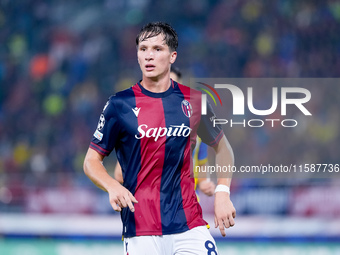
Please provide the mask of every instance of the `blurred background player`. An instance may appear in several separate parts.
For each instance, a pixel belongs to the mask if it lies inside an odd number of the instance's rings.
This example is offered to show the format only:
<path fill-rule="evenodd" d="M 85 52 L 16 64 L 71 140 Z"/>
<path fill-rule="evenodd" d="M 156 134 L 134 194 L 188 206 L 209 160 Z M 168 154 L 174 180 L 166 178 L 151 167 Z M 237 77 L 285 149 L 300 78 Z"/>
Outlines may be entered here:
<path fill-rule="evenodd" d="M 208 161 L 208 147 L 205 143 L 204 144 L 198 136 L 197 139 L 197 143 L 195 148 L 193 152 L 193 164 L 194 170 L 198 167 L 205 166 Z M 199 190 L 208 196 L 212 196 L 214 193 L 216 185 L 212 182 L 208 176 L 204 177 L 196 171 L 194 171 L 195 181 L 195 189 L 199 188 Z M 172 65 L 170 71 L 170 78 L 178 83 L 182 83 L 182 73 L 178 67 Z M 118 160 L 114 172 L 114 178 L 122 184 L 123 180 L 122 170 Z"/>

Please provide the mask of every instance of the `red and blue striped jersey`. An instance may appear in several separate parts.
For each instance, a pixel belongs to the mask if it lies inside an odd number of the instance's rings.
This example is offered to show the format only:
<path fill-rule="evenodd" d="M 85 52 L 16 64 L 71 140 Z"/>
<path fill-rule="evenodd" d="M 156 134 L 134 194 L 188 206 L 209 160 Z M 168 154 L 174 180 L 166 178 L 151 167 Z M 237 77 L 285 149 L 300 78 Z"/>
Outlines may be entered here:
<path fill-rule="evenodd" d="M 214 115 L 212 108 L 208 105 L 208 114 L 201 116 L 201 92 L 172 81 L 169 89 L 162 93 L 154 93 L 147 90 L 138 83 L 129 89 L 119 92 L 115 95 L 110 97 L 104 108 L 92 140 L 90 147 L 106 157 L 112 150 L 116 150 L 117 158 L 122 168 L 124 185 L 138 200 L 133 214 L 128 208 L 123 208 L 121 215 L 123 226 L 123 236 L 128 237 L 147 235 L 159 235 L 179 233 L 195 227 L 208 224 L 203 220 L 201 208 L 197 200 L 194 188 L 195 183 L 192 172 L 192 151 L 195 145 L 197 133 L 206 144 L 211 145 L 217 144 L 223 135 L 223 131 L 219 126 L 213 127 L 211 121 Z"/>

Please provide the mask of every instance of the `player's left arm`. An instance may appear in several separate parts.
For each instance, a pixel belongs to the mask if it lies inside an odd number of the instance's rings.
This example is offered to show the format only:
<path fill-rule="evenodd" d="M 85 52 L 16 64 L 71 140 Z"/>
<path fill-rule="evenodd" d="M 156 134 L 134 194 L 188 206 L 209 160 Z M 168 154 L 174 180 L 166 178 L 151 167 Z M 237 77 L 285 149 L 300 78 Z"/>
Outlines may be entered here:
<path fill-rule="evenodd" d="M 234 219 L 236 216 L 236 211 L 230 199 L 230 194 L 226 192 L 222 191 L 216 191 L 215 194 L 215 200 L 214 204 L 215 214 L 215 228 L 219 227 L 222 236 L 226 236 L 225 229 L 235 225 Z M 234 162 L 234 156 L 233 151 L 230 144 L 227 139 L 224 135 L 219 142 L 214 148 L 216 153 L 216 164 L 221 167 L 226 166 L 233 166 Z M 226 173 L 217 173 L 217 185 L 225 185 L 230 188 L 232 177 L 231 173 Z"/>
<path fill-rule="evenodd" d="M 124 180 L 123 181 L 122 169 L 120 163 L 117 161 L 114 172 L 114 177 L 119 183 L 123 184 Z"/>

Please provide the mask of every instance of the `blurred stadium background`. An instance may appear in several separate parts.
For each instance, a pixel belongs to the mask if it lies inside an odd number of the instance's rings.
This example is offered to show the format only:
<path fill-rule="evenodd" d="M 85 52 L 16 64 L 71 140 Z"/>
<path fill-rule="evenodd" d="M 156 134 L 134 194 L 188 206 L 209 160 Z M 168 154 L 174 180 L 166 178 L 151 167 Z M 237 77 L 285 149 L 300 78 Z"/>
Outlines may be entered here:
<path fill-rule="evenodd" d="M 194 0 L 185 1 L 127 0 L 90 0 L 76 1 L 54 0 L 0 0 L 0 254 L 13 255 L 122 254 L 120 215 L 109 206 L 107 195 L 93 185 L 83 173 L 82 163 L 99 115 L 109 95 L 133 84 L 141 77 L 135 54 L 135 37 L 142 25 L 150 21 L 166 21 L 173 25 L 179 34 L 179 56 L 176 62 L 186 77 L 227 77 L 246 78 L 275 77 L 304 78 L 340 77 L 340 0 L 272 0 Z M 293 178 L 259 179 L 234 179 L 232 186 L 232 198 L 237 210 L 237 226 L 227 231 L 228 237 L 223 240 L 213 228 L 221 254 L 340 254 L 340 183 L 338 178 L 313 179 L 302 176 L 297 180 Z M 274 142 L 269 141 L 273 134 L 252 131 L 249 135 L 233 133 L 231 141 L 237 161 L 251 157 L 250 163 L 258 163 L 278 156 L 282 164 L 313 159 L 315 163 L 340 163 L 339 109 L 336 103 L 340 98 L 338 83 L 333 93 L 322 86 L 314 88 L 313 96 L 320 96 L 317 105 L 318 114 L 303 134 L 295 134 L 288 150 L 277 150 L 288 140 L 284 137 Z M 205 218 L 213 225 L 212 199 L 201 197 Z M 104 163 L 112 174 L 116 158 L 112 154 Z M 264 157 L 260 152 L 268 146 Z M 320 104 L 330 97 L 327 104 Z"/>

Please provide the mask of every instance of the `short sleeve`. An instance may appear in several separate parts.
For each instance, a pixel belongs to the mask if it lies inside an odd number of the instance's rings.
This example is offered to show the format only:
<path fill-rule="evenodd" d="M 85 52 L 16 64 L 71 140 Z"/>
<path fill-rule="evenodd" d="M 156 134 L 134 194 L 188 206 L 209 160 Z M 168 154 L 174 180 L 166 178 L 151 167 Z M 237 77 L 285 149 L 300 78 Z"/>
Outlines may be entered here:
<path fill-rule="evenodd" d="M 202 139 L 203 142 L 210 146 L 214 146 L 217 145 L 220 140 L 223 136 L 224 134 L 221 125 L 217 124 L 213 127 L 213 121 L 216 117 L 210 104 L 208 102 L 207 105 L 207 114 L 201 116 L 201 120 L 197 131 L 198 136 Z"/>
<path fill-rule="evenodd" d="M 94 149 L 99 153 L 104 156 L 108 156 L 114 148 L 119 134 L 119 118 L 114 102 L 114 96 L 111 96 L 105 105 L 99 119 L 97 127 L 93 135 L 92 140 L 90 144 L 90 148 Z"/>

